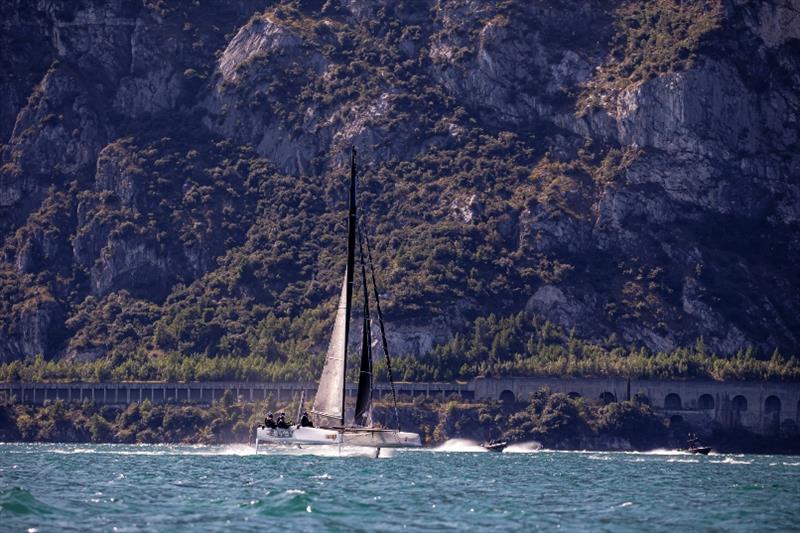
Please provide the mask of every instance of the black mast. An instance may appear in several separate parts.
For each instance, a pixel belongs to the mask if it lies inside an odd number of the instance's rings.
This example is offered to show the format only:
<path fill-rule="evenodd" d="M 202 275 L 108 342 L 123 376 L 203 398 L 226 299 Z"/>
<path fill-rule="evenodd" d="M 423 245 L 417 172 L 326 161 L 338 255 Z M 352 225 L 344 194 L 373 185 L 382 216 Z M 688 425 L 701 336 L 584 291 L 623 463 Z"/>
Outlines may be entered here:
<path fill-rule="evenodd" d="M 355 148 L 352 148 L 351 159 L 351 169 L 349 203 L 348 228 L 347 263 L 346 274 L 346 295 L 345 322 L 344 343 L 345 347 L 344 354 L 344 367 L 343 371 L 346 383 L 347 352 L 349 338 L 350 322 L 352 303 L 354 272 L 355 246 L 357 222 L 356 205 L 356 164 L 355 162 L 356 152 Z M 345 414 L 346 384 L 342 391 L 342 416 L 341 423 L 343 428 L 345 423 Z"/>

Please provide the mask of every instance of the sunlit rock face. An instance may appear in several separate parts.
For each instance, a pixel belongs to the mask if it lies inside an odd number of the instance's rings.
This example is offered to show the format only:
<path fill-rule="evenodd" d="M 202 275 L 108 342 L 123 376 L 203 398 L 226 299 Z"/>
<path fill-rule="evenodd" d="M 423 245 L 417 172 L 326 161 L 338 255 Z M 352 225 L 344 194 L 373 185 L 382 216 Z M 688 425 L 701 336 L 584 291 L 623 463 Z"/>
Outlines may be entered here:
<path fill-rule="evenodd" d="M 380 261 L 390 339 L 396 353 L 421 355 L 450 340 L 476 316 L 526 311 L 595 341 L 614 335 L 622 342 L 664 351 L 691 345 L 701 336 L 709 349 L 731 354 L 749 346 L 795 352 L 800 344 L 800 181 L 800 1 L 660 3 L 658 16 L 639 16 L 634 4 L 589 2 L 388 1 L 202 2 L 179 7 L 129 1 L 61 3 L 46 1 L 4 3 L 0 44 L 0 228 L 2 232 L 0 360 L 82 353 L 91 359 L 114 348 L 104 341 L 83 342 L 104 304 L 124 293 L 120 310 L 146 304 L 149 324 L 128 348 L 157 349 L 151 325 L 158 320 L 208 334 L 176 343 L 204 353 L 251 353 L 257 324 L 269 315 L 328 317 L 342 267 L 344 183 L 350 146 L 358 147 L 362 197 Z M 656 21 L 671 23 L 673 40 Z"/>

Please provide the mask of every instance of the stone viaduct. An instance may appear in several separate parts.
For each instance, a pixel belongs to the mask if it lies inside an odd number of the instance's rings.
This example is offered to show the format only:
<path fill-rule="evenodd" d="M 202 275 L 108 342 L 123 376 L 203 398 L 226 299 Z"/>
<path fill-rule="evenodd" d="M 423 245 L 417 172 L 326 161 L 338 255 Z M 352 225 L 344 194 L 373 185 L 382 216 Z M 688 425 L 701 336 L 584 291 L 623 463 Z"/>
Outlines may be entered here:
<path fill-rule="evenodd" d="M 484 379 L 478 378 L 472 382 L 476 398 L 494 398 L 504 401 L 527 398 L 531 394 L 543 387 L 575 397 L 582 397 L 589 401 L 607 403 L 632 399 L 649 405 L 672 422 L 686 421 L 700 428 L 709 429 L 715 425 L 726 427 L 743 427 L 759 433 L 774 433 L 782 424 L 797 425 L 800 421 L 800 383 L 687 381 L 669 380 L 644 380 L 617 378 L 510 378 Z"/>
<path fill-rule="evenodd" d="M 647 404 L 673 423 L 685 421 L 705 430 L 717 425 L 724 427 L 743 427 L 759 433 L 773 433 L 782 425 L 800 425 L 800 383 L 683 381 L 612 378 L 543 378 L 478 378 L 466 383 L 396 383 L 396 389 L 399 397 L 428 396 L 450 397 L 455 395 L 466 401 L 488 399 L 510 402 L 524 400 L 543 387 L 591 402 L 607 403 L 631 399 Z M 260 401 L 270 398 L 277 401 L 290 401 L 304 391 L 309 399 L 316 392 L 316 382 L 261 383 L 237 382 L 171 383 L 132 382 L 124 383 L 21 383 L 0 383 L 0 402 L 14 401 L 31 404 L 42 404 L 46 401 L 78 402 L 88 400 L 101 404 L 123 405 L 147 399 L 155 403 L 183 403 L 208 404 L 221 398 L 226 390 L 247 401 Z M 390 384 L 378 383 L 375 394 L 379 397 L 389 394 Z M 354 397 L 355 385 L 348 385 L 348 393 Z"/>

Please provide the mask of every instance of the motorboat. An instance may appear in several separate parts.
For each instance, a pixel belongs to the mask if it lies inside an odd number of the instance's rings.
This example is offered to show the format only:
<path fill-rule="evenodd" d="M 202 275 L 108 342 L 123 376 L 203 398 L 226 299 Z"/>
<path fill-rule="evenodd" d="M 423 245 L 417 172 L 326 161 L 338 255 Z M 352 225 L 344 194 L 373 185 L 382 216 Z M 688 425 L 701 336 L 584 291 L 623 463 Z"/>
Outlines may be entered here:
<path fill-rule="evenodd" d="M 495 452 L 501 452 L 508 446 L 508 442 L 504 440 L 492 440 L 484 443 L 480 446 L 488 451 Z"/>

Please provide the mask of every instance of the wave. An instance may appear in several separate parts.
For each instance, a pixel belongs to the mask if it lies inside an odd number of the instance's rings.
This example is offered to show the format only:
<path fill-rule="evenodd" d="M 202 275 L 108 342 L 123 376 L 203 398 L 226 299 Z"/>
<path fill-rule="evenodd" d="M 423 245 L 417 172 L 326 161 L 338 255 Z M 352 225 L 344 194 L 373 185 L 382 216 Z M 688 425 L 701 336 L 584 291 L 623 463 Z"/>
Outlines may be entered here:
<path fill-rule="evenodd" d="M 39 500 L 30 492 L 20 487 L 12 487 L 8 489 L 0 490 L 0 515 L 10 514 L 16 516 L 35 516 L 48 515 L 54 513 L 56 509 Z"/>
<path fill-rule="evenodd" d="M 61 448 L 55 448 L 57 449 L 48 450 L 52 453 L 59 454 L 69 454 L 67 455 L 76 454 L 88 454 L 97 453 L 97 449 L 87 448 L 69 448 L 65 449 Z"/>
<path fill-rule="evenodd" d="M 60 446 L 46 451 L 59 454 L 99 454 L 129 456 L 234 456 L 246 457 L 256 455 L 254 446 L 245 444 L 215 445 L 140 444 L 136 445 L 128 445 L 110 444 L 88 448 L 69 446 Z M 261 445 L 258 455 L 311 455 L 325 457 L 375 456 L 375 449 L 369 448 L 344 446 L 340 449 L 337 445 L 324 445 L 318 446 L 296 447 L 282 445 Z M 387 449 L 382 449 L 380 457 L 391 456 Z"/>
<path fill-rule="evenodd" d="M 753 460 L 738 460 L 733 457 L 726 457 L 721 460 L 710 460 L 709 463 L 722 464 L 751 465 Z"/>
<path fill-rule="evenodd" d="M 467 439 L 460 438 L 456 439 L 450 439 L 439 446 L 431 450 L 437 452 L 487 452 L 487 450 L 480 446 L 480 444 L 473 440 Z"/>
<path fill-rule="evenodd" d="M 685 451 L 662 449 L 647 451 L 604 450 L 582 449 L 568 450 L 570 449 L 557 449 L 540 447 L 537 451 L 541 453 L 567 454 L 590 455 L 631 455 L 638 456 L 642 455 L 665 456 L 692 455 Z"/>
<path fill-rule="evenodd" d="M 267 492 L 263 499 L 252 500 L 248 503 L 240 507 L 248 507 L 256 509 L 260 515 L 271 517 L 284 517 L 295 515 L 300 512 L 312 513 L 311 498 L 304 489 L 288 489 L 282 492 Z"/>
<path fill-rule="evenodd" d="M 101 444 L 90 447 L 66 444 L 47 444 L 32 450 L 33 454 L 43 452 L 64 455 L 75 455 L 88 454 L 134 456 L 167 456 L 176 455 L 180 456 L 189 455 L 212 456 L 246 456 L 255 454 L 255 447 L 244 444 L 220 445 L 205 445 L 197 444 L 193 445 L 177 444 Z"/>
<path fill-rule="evenodd" d="M 224 445 L 220 446 L 212 445 L 141 445 L 144 449 L 98 450 L 98 453 L 105 453 L 115 455 L 146 456 L 166 456 L 175 455 L 182 456 L 186 455 L 209 456 L 247 456 L 255 454 L 254 447 L 246 445 Z M 163 446 L 166 448 L 158 449 L 150 449 Z"/>

